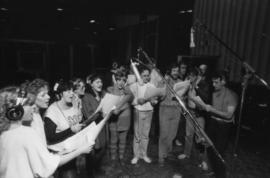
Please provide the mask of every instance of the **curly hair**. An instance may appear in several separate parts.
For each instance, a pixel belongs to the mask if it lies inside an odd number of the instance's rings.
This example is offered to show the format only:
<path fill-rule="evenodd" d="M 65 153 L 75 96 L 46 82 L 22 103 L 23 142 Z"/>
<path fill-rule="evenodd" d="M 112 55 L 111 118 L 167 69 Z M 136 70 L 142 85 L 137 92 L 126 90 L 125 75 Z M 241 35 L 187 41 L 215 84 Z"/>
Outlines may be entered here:
<path fill-rule="evenodd" d="M 31 82 L 28 84 L 27 91 L 29 93 L 36 95 L 39 93 L 41 88 L 45 87 L 49 87 L 49 86 L 48 82 L 42 79 L 38 78 L 36 79 L 35 79 Z"/>
<path fill-rule="evenodd" d="M 82 80 L 84 79 L 78 78 L 73 78 L 71 81 L 73 85 L 73 90 L 77 90 L 79 88 L 80 84 L 81 83 L 85 84 L 86 83 Z"/>
<path fill-rule="evenodd" d="M 19 88 L 14 86 L 8 86 L 10 87 L 6 87 L 0 90 L 0 135 L 5 131 L 9 129 L 11 122 L 11 121 L 6 118 L 6 111 L 11 107 L 16 105 L 16 101 L 19 90 Z"/>
<path fill-rule="evenodd" d="M 35 79 L 29 83 L 28 82 L 27 89 L 27 94 L 28 102 L 33 104 L 35 101 L 36 97 L 42 88 L 47 87 L 49 88 L 49 86 L 48 82 L 42 79 L 38 78 L 36 79 Z"/>
<path fill-rule="evenodd" d="M 121 78 L 126 77 L 127 79 L 127 74 L 123 71 L 117 71 L 115 74 L 115 78 L 116 80 L 120 80 Z"/>

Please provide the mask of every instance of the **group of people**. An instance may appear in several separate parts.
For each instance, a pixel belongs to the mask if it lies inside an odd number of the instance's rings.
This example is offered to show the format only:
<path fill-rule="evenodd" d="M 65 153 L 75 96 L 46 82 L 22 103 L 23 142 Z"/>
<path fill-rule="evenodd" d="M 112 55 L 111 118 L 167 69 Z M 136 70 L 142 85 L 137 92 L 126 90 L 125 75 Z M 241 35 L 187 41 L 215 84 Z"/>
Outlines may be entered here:
<path fill-rule="evenodd" d="M 66 82 L 62 80 L 55 83 L 50 93 L 48 83 L 41 79 L 36 79 L 30 82 L 24 83 L 20 86 L 9 86 L 0 90 L 0 177 L 23 177 L 27 178 L 34 177 L 75 177 L 81 166 L 85 167 L 89 175 L 92 176 L 103 168 L 103 159 L 108 150 L 111 161 L 109 166 L 113 171 L 113 167 L 118 161 L 123 162 L 126 158 L 125 152 L 127 144 L 127 134 L 133 124 L 133 157 L 130 164 L 137 164 L 140 159 L 150 164 L 152 160 L 148 155 L 149 132 L 151 127 L 154 109 L 158 107 L 159 113 L 159 129 L 158 160 L 159 166 L 165 166 L 167 158 L 172 154 L 174 140 L 179 139 L 181 119 L 185 118 L 185 134 L 184 153 L 179 155 L 178 159 L 185 159 L 190 157 L 194 143 L 203 145 L 200 150 L 202 163 L 199 165 L 204 169 L 208 169 L 208 161 L 218 177 L 226 177 L 225 168 L 213 153 L 207 149 L 205 138 L 199 134 L 198 129 L 182 108 L 173 93 L 169 90 L 168 85 L 173 86 L 178 83 L 188 81 L 187 90 L 179 96 L 186 105 L 195 120 L 203 130 L 207 127 L 206 132 L 221 155 L 223 155 L 227 144 L 230 128 L 234 120 L 234 113 L 237 106 L 237 97 L 235 93 L 226 87 L 227 79 L 226 73 L 222 72 L 213 75 L 211 80 L 207 75 L 207 66 L 203 64 L 198 67 L 189 67 L 184 63 L 171 65 L 165 76 L 166 83 L 162 79 L 157 83 L 151 82 L 155 75 L 152 75 L 154 70 L 146 67 L 141 67 L 139 71 L 141 81 L 135 79 L 134 73 L 128 73 L 126 68 L 114 66 L 112 71 L 111 84 L 107 89 L 103 89 L 103 81 L 101 75 L 93 74 L 87 76 L 85 80 L 76 78 Z M 104 118 L 101 113 L 96 111 L 102 99 L 107 93 L 121 97 L 123 102 L 117 105 L 113 111 L 108 122 L 98 135 L 94 145 L 87 145 L 69 153 L 55 152 L 49 149 L 51 145 L 59 143 L 79 132 L 88 125 L 83 121 L 98 122 Z M 160 95 L 149 98 L 145 98 L 146 91 L 150 88 L 163 88 L 165 92 Z M 200 97 L 204 105 L 198 104 L 196 97 Z"/>

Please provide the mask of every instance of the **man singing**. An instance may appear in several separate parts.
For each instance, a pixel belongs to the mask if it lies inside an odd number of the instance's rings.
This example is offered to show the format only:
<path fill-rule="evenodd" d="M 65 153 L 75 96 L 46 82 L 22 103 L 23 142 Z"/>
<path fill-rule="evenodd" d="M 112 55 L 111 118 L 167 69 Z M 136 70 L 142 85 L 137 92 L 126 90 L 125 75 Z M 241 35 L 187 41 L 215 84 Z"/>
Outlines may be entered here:
<path fill-rule="evenodd" d="M 238 96 L 231 90 L 226 87 L 227 81 L 227 77 L 226 72 L 222 71 L 213 75 L 212 79 L 214 90 L 212 97 L 212 105 L 207 105 L 205 109 L 210 115 L 208 126 L 208 134 L 210 138 L 213 142 L 215 146 L 219 153 L 223 156 L 227 145 L 231 127 L 234 121 L 234 114 L 237 107 L 238 101 Z M 215 173 L 216 177 L 226 177 L 226 171 L 225 167 L 215 154 L 209 150 L 208 152 L 209 159 Z"/>

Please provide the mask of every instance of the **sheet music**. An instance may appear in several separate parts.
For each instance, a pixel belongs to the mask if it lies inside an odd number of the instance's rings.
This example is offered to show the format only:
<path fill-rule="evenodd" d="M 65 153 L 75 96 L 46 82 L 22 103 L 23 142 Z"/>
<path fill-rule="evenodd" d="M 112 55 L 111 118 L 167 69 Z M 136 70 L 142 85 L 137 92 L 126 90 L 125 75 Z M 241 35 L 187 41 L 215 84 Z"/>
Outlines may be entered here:
<path fill-rule="evenodd" d="M 158 85 L 162 80 L 162 79 L 159 75 L 157 71 L 153 69 L 151 72 L 150 76 L 151 78 L 150 83 L 157 87 L 158 87 Z"/>
<path fill-rule="evenodd" d="M 165 95 L 166 93 L 166 89 L 165 85 L 163 88 L 158 88 L 154 86 L 148 85 L 144 94 L 144 99 L 148 100 L 154 97 L 160 97 Z"/>
<path fill-rule="evenodd" d="M 54 151 L 62 153 L 68 153 L 73 151 L 84 145 L 94 145 L 97 137 L 100 132 L 104 126 L 106 122 L 110 117 L 111 113 L 115 108 L 116 105 L 121 102 L 121 96 L 114 95 L 107 93 L 106 93 L 95 112 L 96 113 L 100 111 L 102 111 L 104 119 L 102 119 L 97 125 L 96 122 L 93 122 L 79 132 L 63 141 L 59 143 L 53 145 L 49 145 L 48 148 Z"/>
<path fill-rule="evenodd" d="M 85 145 L 94 145 L 97 137 L 100 132 L 108 119 L 109 119 L 111 111 L 114 109 L 112 108 L 111 110 L 104 119 L 97 124 L 94 122 L 93 122 L 88 126 L 79 132 L 63 141 L 57 144 L 51 145 L 48 146 L 48 148 L 52 150 L 60 153 L 63 154 L 69 153 Z"/>
<path fill-rule="evenodd" d="M 106 93 L 95 112 L 96 113 L 100 111 L 102 111 L 104 117 L 108 112 L 109 114 L 109 112 L 113 106 L 115 106 L 119 103 L 120 103 L 122 98 L 124 97 L 116 95 L 115 95 L 108 93 Z"/>
<path fill-rule="evenodd" d="M 190 81 L 188 80 L 184 80 L 186 81 L 182 81 L 177 83 L 173 86 L 173 88 L 179 97 L 181 97 L 186 93 L 189 88 L 190 84 Z"/>

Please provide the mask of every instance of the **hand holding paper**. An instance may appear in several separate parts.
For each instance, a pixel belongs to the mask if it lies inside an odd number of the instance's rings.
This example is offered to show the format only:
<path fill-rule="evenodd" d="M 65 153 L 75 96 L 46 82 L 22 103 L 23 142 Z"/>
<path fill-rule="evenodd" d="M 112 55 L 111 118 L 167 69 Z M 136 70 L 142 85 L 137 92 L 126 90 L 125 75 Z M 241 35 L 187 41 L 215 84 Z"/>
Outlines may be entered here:
<path fill-rule="evenodd" d="M 144 98 L 145 100 L 149 100 L 154 97 L 160 97 L 165 95 L 166 93 L 166 87 L 160 88 L 158 88 L 154 86 L 148 86 L 146 89 L 145 93 L 144 94 Z"/>
<path fill-rule="evenodd" d="M 99 123 L 93 122 L 85 128 L 74 135 L 68 138 L 62 142 L 53 145 L 49 145 L 48 148 L 57 152 L 62 153 L 62 154 L 71 152 L 83 146 L 87 145 L 89 146 L 94 145 L 96 139 L 98 135 L 104 126 L 106 122 L 110 117 L 112 112 L 115 108 L 115 106 L 119 101 L 120 103 L 120 96 L 113 95 L 109 94 L 106 94 L 100 103 L 100 104 L 96 110 L 95 113 L 102 111 L 104 117 Z"/>

